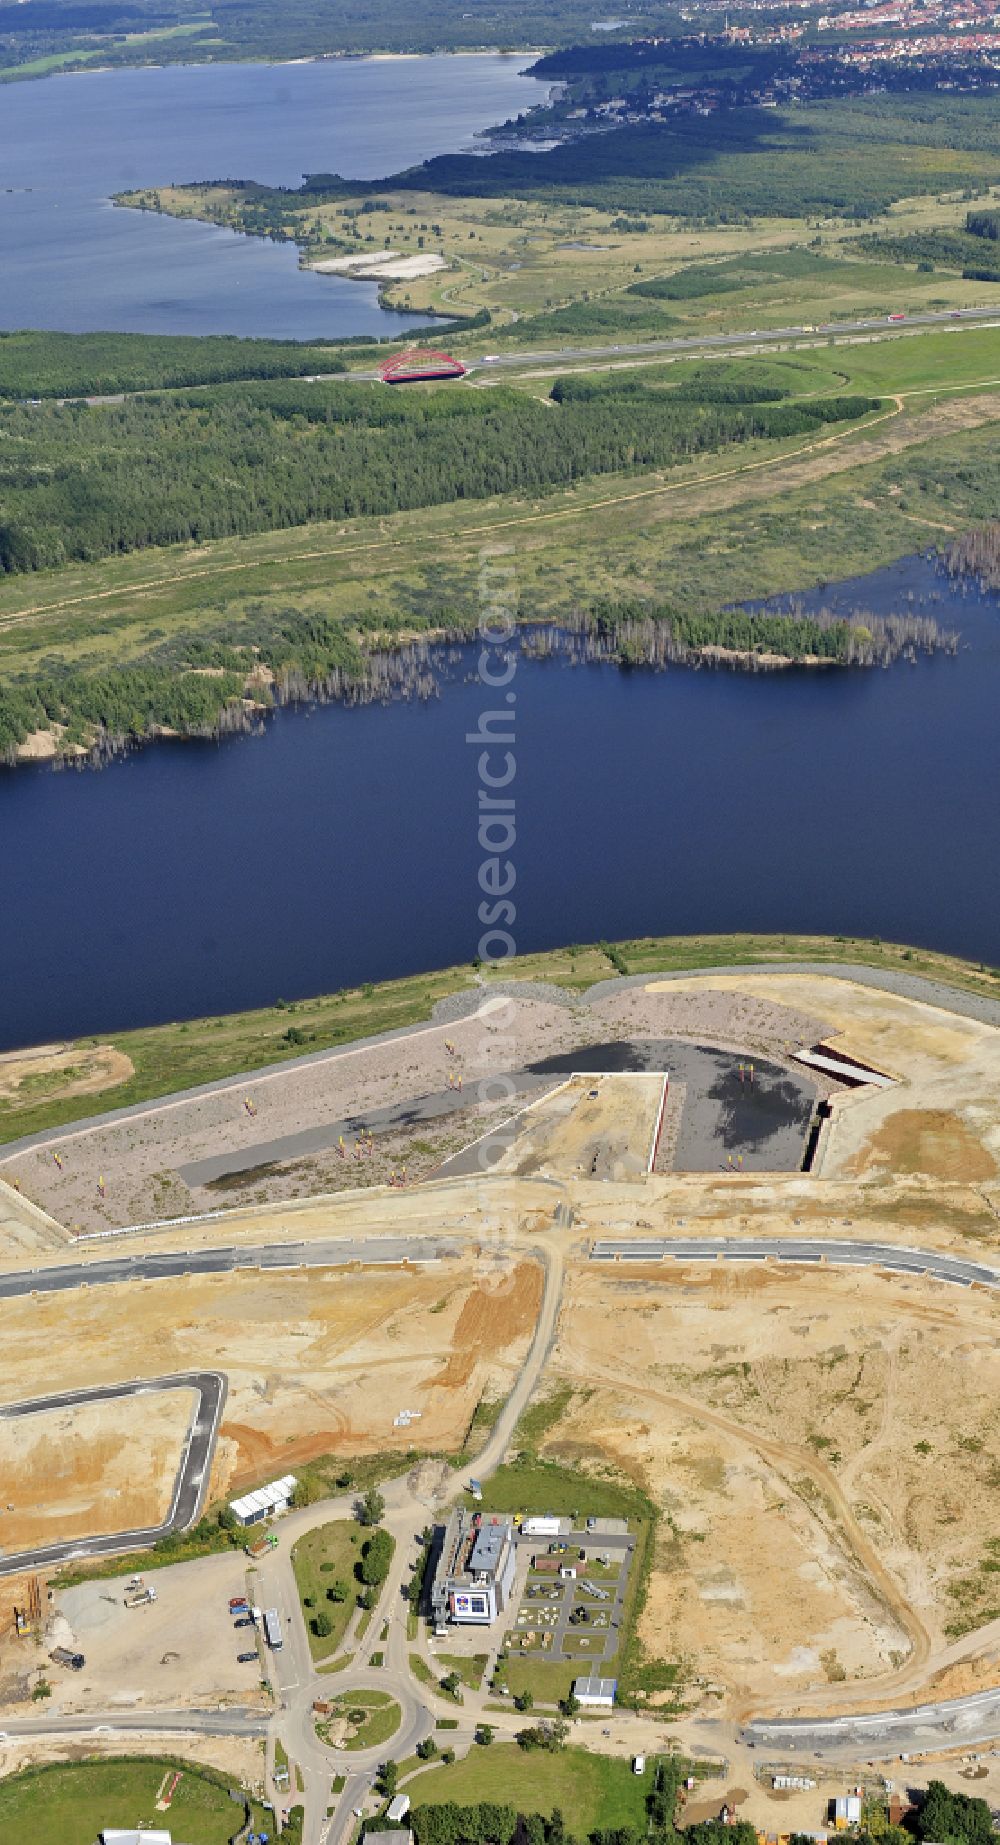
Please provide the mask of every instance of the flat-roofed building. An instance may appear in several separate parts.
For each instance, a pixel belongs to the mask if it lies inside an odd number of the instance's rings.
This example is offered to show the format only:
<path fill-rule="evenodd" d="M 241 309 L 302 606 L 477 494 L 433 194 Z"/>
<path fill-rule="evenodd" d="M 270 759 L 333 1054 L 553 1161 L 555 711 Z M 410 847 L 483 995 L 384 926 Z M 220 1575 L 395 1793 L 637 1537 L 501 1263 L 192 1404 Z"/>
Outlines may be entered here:
<path fill-rule="evenodd" d="M 290 1474 L 266 1486 L 231 1502 L 230 1509 L 240 1524 L 246 1526 L 252 1525 L 271 1517 L 279 1516 L 288 1511 L 297 1483 L 296 1477 Z"/>
<path fill-rule="evenodd" d="M 458 1509 L 444 1529 L 431 1588 L 431 1607 L 436 1623 L 450 1619 L 461 1624 L 491 1624 L 510 1603 L 516 1572 L 516 1547 L 512 1521 L 504 1516 Z"/>
<path fill-rule="evenodd" d="M 576 1678 L 573 1683 L 573 1694 L 582 1708 L 592 1708 L 609 1709 L 614 1707 L 617 1684 L 616 1679 L 593 1676 Z"/>
<path fill-rule="evenodd" d="M 104 1828 L 100 1834 L 101 1845 L 172 1845 L 172 1836 L 169 1830 L 160 1829 L 128 1828 Z"/>

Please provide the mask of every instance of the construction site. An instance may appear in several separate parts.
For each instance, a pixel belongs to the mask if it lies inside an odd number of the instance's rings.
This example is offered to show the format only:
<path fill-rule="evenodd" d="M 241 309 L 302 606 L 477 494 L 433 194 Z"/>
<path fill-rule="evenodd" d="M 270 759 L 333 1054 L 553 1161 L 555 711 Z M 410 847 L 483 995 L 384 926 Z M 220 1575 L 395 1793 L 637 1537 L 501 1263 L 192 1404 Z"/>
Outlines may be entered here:
<path fill-rule="evenodd" d="M 645 1658 L 683 1661 L 686 1724 L 747 1722 L 901 1709 L 1000 1687 L 1000 1625 L 991 1508 L 1000 1462 L 995 1416 L 1000 1360 L 1000 1031 L 979 1002 L 888 990 L 842 974 L 767 970 L 606 983 L 581 997 L 524 989 L 396 1037 L 52 1134 L 3 1155 L 5 1404 L 91 1383 L 214 1367 L 228 1383 L 203 1502 L 250 1489 L 322 1456 L 444 1457 L 532 1449 L 585 1479 L 616 1478 L 639 1487 L 661 1520 L 636 1636 Z M 202 1702 L 247 1691 L 228 1636 L 208 1612 L 225 1559 L 183 1563 L 191 1646 L 167 1646 L 160 1604 L 145 1628 L 90 1583 L 65 1591 L 43 1570 L 0 1576 L 0 1697 L 17 1710 L 61 1620 L 95 1666 L 71 1686 L 75 1707 L 99 1708 L 124 1655 L 130 1695 Z M 178 1403 L 139 1419 L 121 1403 L 35 1421 L 4 1500 L 0 1562 L 55 1537 L 86 1538 L 161 1515 L 188 1427 Z M 616 1669 L 601 1598 L 548 1594 L 545 1564 L 533 1564 L 510 1618 L 512 1647 Z M 428 1098 L 454 1099 L 446 1118 L 455 1149 L 420 1173 L 378 1181 L 379 1110 L 394 1111 L 393 1134 L 429 1139 Z M 478 1096 L 477 1072 L 486 1063 L 513 1079 L 505 1109 Z M 222 1213 L 203 1166 L 214 1159 L 238 1180 Z M 289 1140 L 311 1134 L 327 1144 L 289 1149 Z M 124 1238 L 87 1237 L 131 1223 Z M 264 1154 L 274 1171 L 254 1189 Z"/>

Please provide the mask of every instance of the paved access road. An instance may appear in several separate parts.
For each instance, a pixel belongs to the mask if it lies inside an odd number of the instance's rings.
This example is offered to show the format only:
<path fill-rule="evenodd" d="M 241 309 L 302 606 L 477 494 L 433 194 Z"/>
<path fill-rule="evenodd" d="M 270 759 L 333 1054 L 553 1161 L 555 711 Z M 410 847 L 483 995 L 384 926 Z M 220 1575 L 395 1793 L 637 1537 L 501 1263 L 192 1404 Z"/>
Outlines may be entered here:
<path fill-rule="evenodd" d="M 87 1286 L 116 1285 L 132 1280 L 147 1281 L 206 1274 L 230 1273 L 246 1269 L 280 1270 L 339 1267 L 357 1263 L 369 1266 L 435 1262 L 457 1256 L 464 1245 L 457 1239 L 418 1237 L 382 1237 L 365 1241 L 334 1240 L 220 1247 L 129 1255 L 122 1253 L 99 1261 L 58 1265 L 11 1273 L 0 1272 L 0 1299 L 72 1290 Z"/>
<path fill-rule="evenodd" d="M 988 1740 L 1000 1736 L 1000 1688 L 996 1687 L 965 1697 L 912 1707 L 844 1717 L 761 1720 L 749 1724 L 742 1739 L 759 1748 L 824 1755 L 844 1754 L 850 1757 L 914 1754 Z"/>
<path fill-rule="evenodd" d="M 54 1713 L 48 1716 L 8 1719 L 0 1733 L 0 1743 L 12 1737 L 26 1737 L 64 1735 L 104 1736 L 136 1732 L 147 1734 L 197 1734 L 251 1736 L 265 1735 L 270 1718 L 266 1711 L 220 1707 L 217 1711 L 197 1710 L 126 1712 L 119 1710 L 63 1716 Z"/>
<path fill-rule="evenodd" d="M 172 1531 L 188 1529 L 200 1514 L 210 1476 L 211 1462 L 227 1391 L 227 1378 L 221 1373 L 205 1371 L 65 1392 L 0 1408 L 0 1419 L 16 1420 L 47 1411 L 153 1394 L 164 1390 L 181 1389 L 198 1393 L 198 1405 L 190 1425 L 167 1516 L 159 1526 L 133 1529 L 85 1539 L 68 1540 L 11 1555 L 0 1555 L 0 1577 L 27 1570 L 48 1570 L 70 1560 L 148 1548 Z"/>
<path fill-rule="evenodd" d="M 591 1261 L 657 1261 L 669 1258 L 680 1261 L 778 1262 L 872 1267 L 920 1276 L 965 1287 L 976 1285 L 1000 1289 L 1000 1272 L 983 1264 L 944 1254 L 889 1244 L 845 1240 L 774 1238 L 727 1238 L 594 1240 L 589 1251 Z"/>

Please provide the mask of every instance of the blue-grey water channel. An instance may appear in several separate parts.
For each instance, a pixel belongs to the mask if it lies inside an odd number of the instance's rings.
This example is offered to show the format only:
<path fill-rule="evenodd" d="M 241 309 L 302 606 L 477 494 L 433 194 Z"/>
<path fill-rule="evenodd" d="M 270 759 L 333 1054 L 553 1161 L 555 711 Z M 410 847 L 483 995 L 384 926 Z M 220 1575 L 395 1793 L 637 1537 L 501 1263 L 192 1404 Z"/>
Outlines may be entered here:
<path fill-rule="evenodd" d="M 1000 613 L 999 600 L 949 582 L 926 560 L 912 559 L 811 599 L 832 606 L 927 612 L 964 635 L 960 652 L 869 671 L 809 670 L 748 676 L 725 670 L 630 671 L 522 657 L 515 673 L 516 939 L 523 950 L 652 932 L 746 930 L 840 932 L 913 942 L 1000 964 L 1000 804 L 997 800 Z M 150 747 L 99 773 L 20 769 L 0 776 L 0 846 L 4 871 L 0 923 L 0 1047 L 263 1003 L 470 959 L 478 941 L 477 747 L 464 740 L 497 700 L 473 679 L 471 653 L 445 671 L 440 696 L 427 702 L 281 712 L 259 737 Z"/>

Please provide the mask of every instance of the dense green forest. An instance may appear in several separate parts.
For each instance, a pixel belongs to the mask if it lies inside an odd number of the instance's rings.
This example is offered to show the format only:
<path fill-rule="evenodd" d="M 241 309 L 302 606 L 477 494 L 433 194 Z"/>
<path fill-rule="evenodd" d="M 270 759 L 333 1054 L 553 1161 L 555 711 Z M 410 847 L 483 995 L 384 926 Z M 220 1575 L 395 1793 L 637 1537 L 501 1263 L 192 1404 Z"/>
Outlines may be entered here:
<path fill-rule="evenodd" d="M 378 386 L 280 381 L 212 387 L 194 399 L 147 396 L 114 406 L 44 405 L 2 408 L 0 565 L 10 573 L 180 539 L 199 539 L 516 491 L 534 492 L 608 471 L 663 465 L 756 437 L 796 437 L 877 410 L 877 400 L 856 396 L 790 402 L 780 373 L 762 366 L 751 380 L 707 365 L 678 384 L 656 376 L 646 386 L 634 377 L 559 379 L 548 404 L 501 387 L 484 396 L 460 389 L 396 392 Z M 63 746 L 110 748 L 164 728 L 192 736 L 246 725 L 259 707 L 312 696 L 372 696 L 371 650 L 433 628 L 460 635 L 474 623 L 476 612 L 435 598 L 425 608 L 377 606 L 346 620 L 292 607 L 260 607 L 201 621 L 198 632 L 153 641 L 141 658 L 117 669 L 67 665 L 51 654 L 35 673 L 0 684 L 0 760 L 14 761 L 19 743 L 34 732 L 58 726 Z M 404 683 L 409 666 L 402 646 L 373 689 Z"/>
<path fill-rule="evenodd" d="M 964 228 L 936 229 L 897 235 L 886 233 L 864 235 L 855 241 L 855 247 L 862 253 L 883 261 L 912 263 L 929 270 L 939 266 L 960 271 L 966 278 L 1000 282 L 1000 251 L 993 248 L 1000 236 L 1000 211 L 987 208 L 971 210 L 967 213 Z"/>
<path fill-rule="evenodd" d="M 583 403 L 602 398 L 640 398 L 657 389 L 667 390 L 673 403 L 749 404 L 774 403 L 790 395 L 790 387 L 775 367 L 755 366 L 747 375 L 728 365 L 711 362 L 694 369 L 678 384 L 670 366 L 637 373 L 610 372 L 591 374 L 572 373 L 557 379 L 550 393 L 552 400 L 561 403 Z"/>
<path fill-rule="evenodd" d="M 248 719 L 242 700 L 248 680 L 257 673 L 252 699 L 258 707 L 323 690 L 343 693 L 351 683 L 363 683 L 366 662 L 357 640 L 341 623 L 292 609 L 267 612 L 251 610 L 236 630 L 230 621 L 176 643 L 156 645 L 137 665 L 98 670 L 50 670 L 30 680 L 0 684 L 0 760 L 14 761 L 17 744 L 38 729 L 61 726 L 63 748 L 90 745 L 96 737 L 114 744 L 126 739 L 143 739 L 164 728 L 185 736 L 214 735 L 221 729 L 242 727 Z M 379 633 L 392 632 L 393 620 L 379 617 Z M 424 625 L 410 617 L 407 628 Z"/>
<path fill-rule="evenodd" d="M 348 181 L 336 174 L 311 174 L 298 190 L 254 187 L 257 210 L 272 208 L 275 220 L 316 201 L 366 198 L 390 188 L 481 198 L 550 196 L 554 202 L 635 214 L 658 212 L 710 222 L 742 222 L 753 216 L 836 214 L 864 220 L 879 215 L 900 197 L 953 190 L 964 183 L 974 189 L 1000 180 L 1000 128 L 995 107 L 974 96 L 920 92 L 818 101 L 805 110 L 737 108 L 704 118 L 687 114 L 567 141 L 545 152 L 502 149 L 489 156 L 444 155 L 380 181 Z"/>
<path fill-rule="evenodd" d="M 595 475 L 675 464 L 703 452 L 761 437 L 787 437 L 809 432 L 825 422 L 859 418 L 878 406 L 869 397 L 815 398 L 800 405 L 710 403 L 656 391 L 561 404 L 558 415 L 528 396 L 500 387 L 485 397 L 461 389 L 399 393 L 379 386 L 276 381 L 209 388 L 193 399 L 146 396 L 96 408 L 84 404 L 11 406 L 0 412 L 0 573 L 13 574 L 170 543 L 210 539 L 516 492 L 537 492 Z"/>
<path fill-rule="evenodd" d="M 0 332 L 0 397 L 17 399 L 94 395 L 262 378 L 297 377 L 319 373 L 340 373 L 346 369 L 344 359 L 325 345 L 224 336 L 167 336 L 127 333 L 70 334 L 55 332 Z"/>

